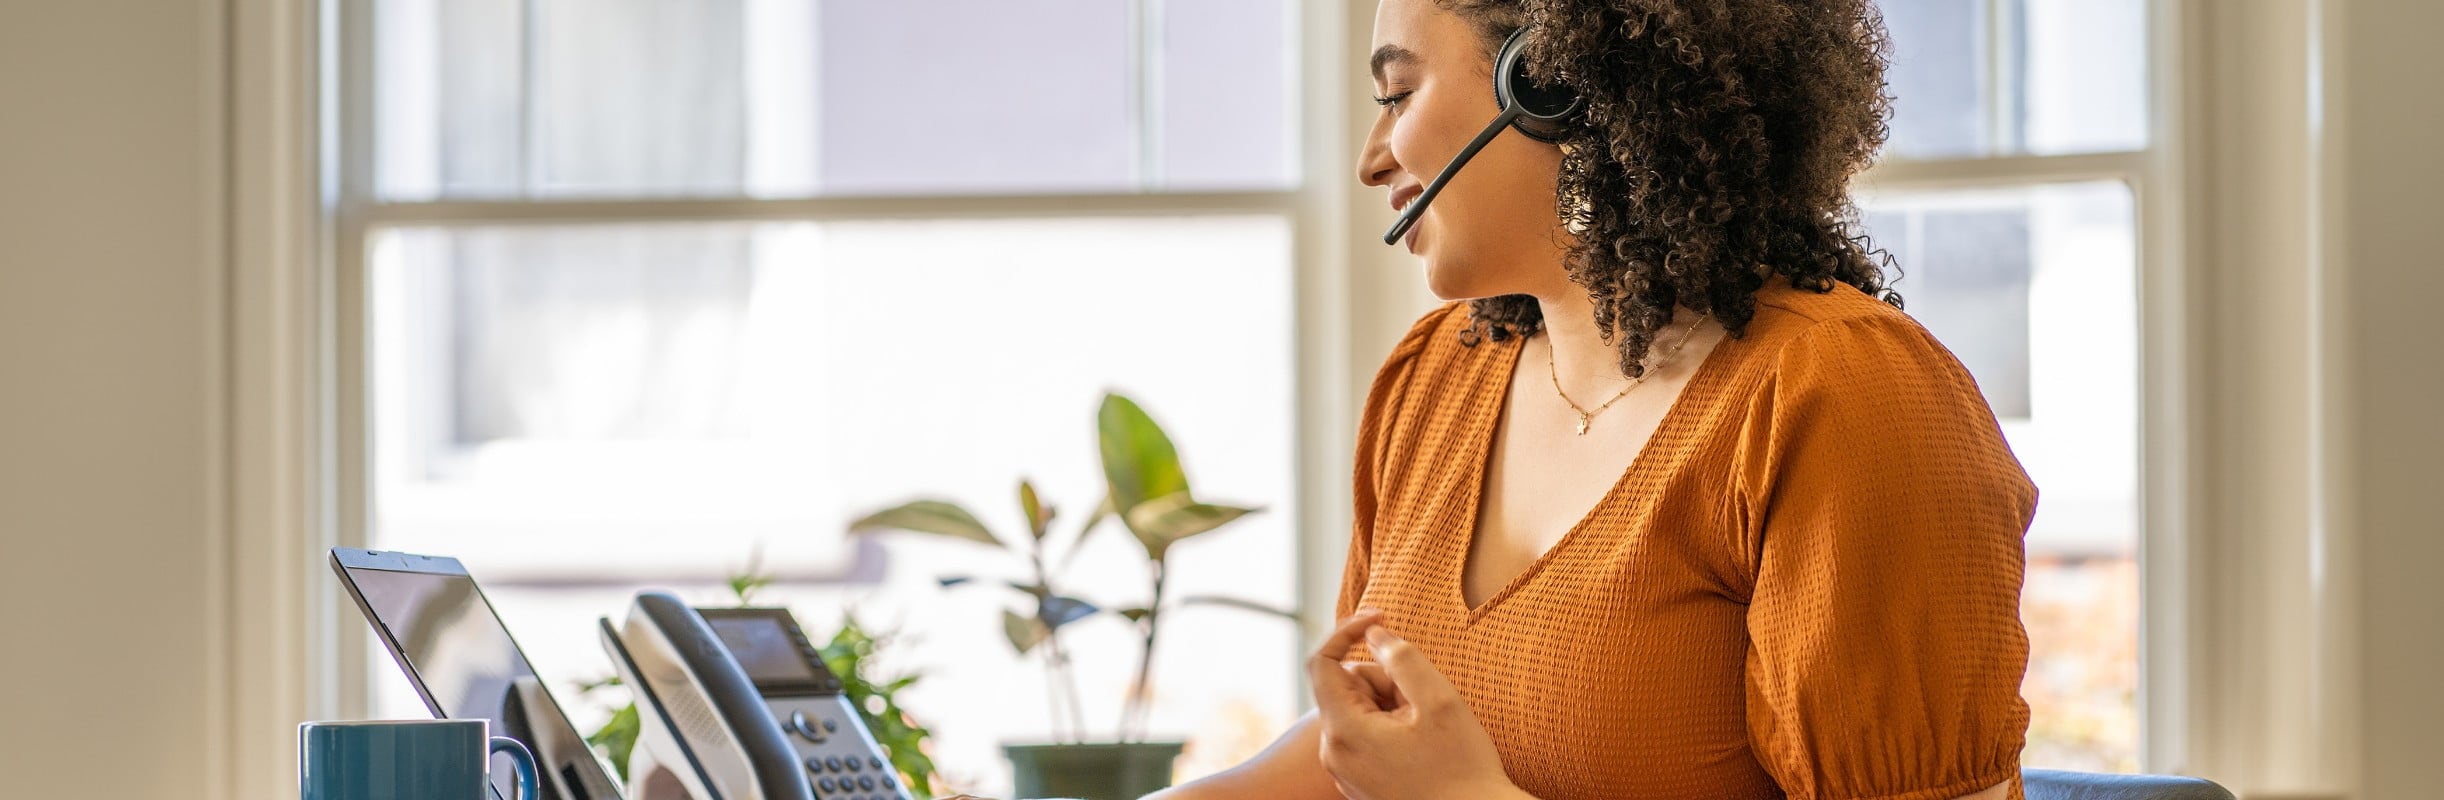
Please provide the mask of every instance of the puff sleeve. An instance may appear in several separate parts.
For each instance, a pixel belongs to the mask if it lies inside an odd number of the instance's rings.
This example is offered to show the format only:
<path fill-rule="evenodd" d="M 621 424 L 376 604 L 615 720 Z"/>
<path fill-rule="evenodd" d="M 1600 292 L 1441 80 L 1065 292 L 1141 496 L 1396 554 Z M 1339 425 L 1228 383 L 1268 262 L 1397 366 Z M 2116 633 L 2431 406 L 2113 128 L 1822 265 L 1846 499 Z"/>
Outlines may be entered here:
<path fill-rule="evenodd" d="M 1948 800 L 2009 781 L 2013 799 L 2023 796 L 2016 779 L 2029 716 L 2020 692 L 2029 646 L 2019 614 L 2026 528 L 2034 512 L 2037 492 L 2006 444 L 1990 409 L 1966 370 L 1916 322 L 1896 312 L 1819 321 L 1783 344 L 1760 391 L 1751 397 L 1734 464 L 1742 554 L 1751 570 L 1744 677 L 1748 736 L 1760 762 L 1793 800 Z"/>

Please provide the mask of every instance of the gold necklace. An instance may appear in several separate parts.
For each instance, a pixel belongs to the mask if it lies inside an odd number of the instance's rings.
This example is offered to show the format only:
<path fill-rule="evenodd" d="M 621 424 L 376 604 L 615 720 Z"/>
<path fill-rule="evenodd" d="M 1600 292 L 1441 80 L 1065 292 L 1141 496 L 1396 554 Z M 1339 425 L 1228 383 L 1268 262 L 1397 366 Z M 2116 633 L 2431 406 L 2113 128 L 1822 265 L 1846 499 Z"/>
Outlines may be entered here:
<path fill-rule="evenodd" d="M 1710 314 L 1701 314 L 1699 318 L 1683 331 L 1669 352 L 1650 369 L 1645 370 L 1628 385 L 1592 411 L 1582 408 L 1568 398 L 1559 385 L 1550 340 L 1548 334 L 1548 372 L 1556 392 L 1580 417 L 1576 433 L 1582 437 L 1587 433 L 1593 417 L 1642 384 L 1646 377 L 1656 373 L 1677 354 L 1697 327 L 1701 327 Z"/>

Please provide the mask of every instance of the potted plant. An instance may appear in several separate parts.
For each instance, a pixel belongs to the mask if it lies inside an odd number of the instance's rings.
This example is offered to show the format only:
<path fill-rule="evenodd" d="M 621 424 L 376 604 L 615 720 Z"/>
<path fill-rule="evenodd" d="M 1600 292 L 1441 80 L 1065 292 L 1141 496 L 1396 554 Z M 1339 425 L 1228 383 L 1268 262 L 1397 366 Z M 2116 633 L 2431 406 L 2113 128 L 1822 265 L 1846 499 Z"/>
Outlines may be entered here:
<path fill-rule="evenodd" d="M 943 536 L 993 547 L 1027 558 L 1029 578 L 1001 583 L 1023 604 L 1022 610 L 1003 610 L 1004 632 L 1017 653 L 1043 658 L 1055 723 L 1052 744 L 1008 744 L 1018 795 L 1132 799 L 1168 786 L 1182 741 L 1147 741 L 1153 656 L 1166 610 L 1167 574 L 1173 545 L 1222 527 L 1259 509 L 1204 503 L 1193 496 L 1172 441 L 1146 412 L 1127 397 L 1107 392 L 1097 413 L 1098 448 L 1106 485 L 1105 498 L 1069 538 L 1063 558 L 1051 559 L 1053 507 L 1042 503 L 1031 483 L 1021 480 L 1017 494 L 1029 536 L 1001 538 L 958 504 L 935 499 L 915 500 L 870 514 L 850 525 L 853 534 L 904 531 Z M 1106 520 L 1117 520 L 1142 548 L 1147 558 L 1150 598 L 1144 605 L 1110 611 L 1136 626 L 1142 645 L 1115 742 L 1086 742 L 1069 650 L 1061 641 L 1061 629 L 1105 610 L 1057 589 L 1051 563 L 1066 563 L 1090 533 Z M 1177 602 L 1217 604 L 1260 611 L 1296 620 L 1291 613 L 1236 599 L 1192 597 Z M 944 587 L 983 584 L 968 576 L 943 576 Z"/>

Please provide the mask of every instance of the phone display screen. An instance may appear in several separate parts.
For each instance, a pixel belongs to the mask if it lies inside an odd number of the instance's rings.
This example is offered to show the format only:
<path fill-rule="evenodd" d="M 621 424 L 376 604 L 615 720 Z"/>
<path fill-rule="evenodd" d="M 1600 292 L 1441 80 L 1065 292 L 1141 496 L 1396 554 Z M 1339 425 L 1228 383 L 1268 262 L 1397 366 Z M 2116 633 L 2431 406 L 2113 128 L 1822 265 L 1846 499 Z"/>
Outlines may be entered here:
<path fill-rule="evenodd" d="M 797 685 L 823 682 L 829 677 L 828 671 L 820 672 L 808 660 L 783 621 L 775 616 L 737 614 L 707 614 L 704 619 L 747 674 L 751 682 L 760 687 L 772 685 Z"/>
<path fill-rule="evenodd" d="M 460 575 L 349 568 L 344 571 L 378 623 L 387 630 L 411 674 L 443 719 L 488 719 L 491 735 L 516 739 L 535 755 L 542 772 L 592 771 L 595 781 L 563 774 L 571 793 L 562 793 L 554 780 L 544 776 L 539 785 L 544 800 L 616 800 L 586 797 L 585 785 L 615 786 L 545 688 L 470 577 Z M 510 771 L 495 760 L 494 798 L 514 797 Z"/>

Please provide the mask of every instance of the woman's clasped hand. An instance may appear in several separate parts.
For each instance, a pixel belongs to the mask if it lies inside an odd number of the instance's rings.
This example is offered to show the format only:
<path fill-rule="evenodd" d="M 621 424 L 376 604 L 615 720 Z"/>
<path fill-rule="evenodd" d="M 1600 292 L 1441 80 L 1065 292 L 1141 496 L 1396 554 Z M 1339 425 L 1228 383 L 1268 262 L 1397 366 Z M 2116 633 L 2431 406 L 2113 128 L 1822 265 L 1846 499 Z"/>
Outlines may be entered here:
<path fill-rule="evenodd" d="M 1454 686 L 1434 667 L 1425 652 L 1391 632 L 1376 609 L 1364 608 L 1340 622 L 1307 661 L 1322 730 L 1319 756 L 1343 794 L 1352 800 L 1435 800 L 1439 798 L 1500 798 L 1525 796 L 1509 781 L 1492 740 Z M 1344 661 L 1345 656 L 1363 639 L 1372 661 Z"/>

